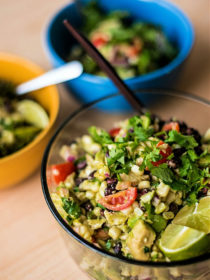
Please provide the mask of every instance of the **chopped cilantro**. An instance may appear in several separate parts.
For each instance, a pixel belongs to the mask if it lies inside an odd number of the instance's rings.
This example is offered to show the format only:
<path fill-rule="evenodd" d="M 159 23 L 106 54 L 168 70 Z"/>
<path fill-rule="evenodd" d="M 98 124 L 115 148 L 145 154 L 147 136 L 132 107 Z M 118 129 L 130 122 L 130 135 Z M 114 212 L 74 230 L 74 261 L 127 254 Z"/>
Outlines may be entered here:
<path fill-rule="evenodd" d="M 64 210 L 66 211 L 71 219 L 78 219 L 80 217 L 81 213 L 81 209 L 78 203 L 73 200 L 74 199 L 70 197 L 69 199 L 62 197 L 61 200 L 62 198 L 63 206 Z"/>
<path fill-rule="evenodd" d="M 131 168 L 132 162 L 134 160 L 130 159 L 127 149 L 124 147 L 115 147 L 117 148 L 112 148 L 109 152 L 109 156 L 107 159 L 107 163 L 110 170 L 113 174 L 119 174 L 124 173 L 128 174 Z"/>
<path fill-rule="evenodd" d="M 151 172 L 152 174 L 153 175 L 162 180 L 164 183 L 169 184 L 173 182 L 173 179 L 174 175 L 172 171 L 168 166 L 167 164 L 162 164 L 156 167 L 152 168 Z"/>
<path fill-rule="evenodd" d="M 94 141 L 100 144 L 109 144 L 113 143 L 113 142 L 110 135 L 109 134 L 109 133 L 102 129 L 99 129 L 94 126 L 90 126 L 92 127 L 89 127 L 88 131 L 89 133 L 92 137 Z"/>
<path fill-rule="evenodd" d="M 102 205 L 99 203 L 97 203 L 97 206 L 104 210 L 106 210 L 106 208 Z"/>
<path fill-rule="evenodd" d="M 174 143 L 178 144 L 182 147 L 186 148 L 187 149 L 192 149 L 197 146 L 198 146 L 198 144 L 193 136 L 183 135 L 175 130 L 171 130 L 170 132 L 169 130 L 169 138 L 165 141 L 169 143 Z"/>
<path fill-rule="evenodd" d="M 194 150 L 190 149 L 192 150 L 188 150 L 187 152 L 190 157 L 190 158 L 193 162 L 197 160 L 199 157 Z"/>
<path fill-rule="evenodd" d="M 106 243 L 106 245 L 105 246 L 107 250 L 110 250 L 112 246 L 112 240 L 110 238 Z"/>
<path fill-rule="evenodd" d="M 129 218 L 127 223 L 128 223 L 129 228 L 131 228 L 132 229 L 136 223 L 140 218 L 139 217 L 134 215 L 135 216 L 133 216 Z"/>
<path fill-rule="evenodd" d="M 144 128 L 143 125 L 144 122 L 142 118 L 138 116 L 135 116 L 129 119 L 129 121 L 130 128 L 134 129 L 132 135 L 135 136 L 136 139 L 138 139 L 138 141 L 144 141 L 148 140 L 149 137 L 153 135 L 154 129 L 150 128 L 149 127 L 144 125 Z M 150 115 L 145 116 L 149 119 L 149 116 Z M 149 120 L 147 121 L 151 122 Z"/>
<path fill-rule="evenodd" d="M 153 129 L 146 129 L 142 127 L 139 127 L 134 129 L 134 134 L 139 141 L 144 141 L 148 140 L 149 137 L 151 137 L 154 131 Z"/>
<path fill-rule="evenodd" d="M 158 142 L 159 141 L 151 141 L 150 143 L 152 144 L 152 148 L 148 147 L 145 147 L 145 149 L 143 155 L 144 160 L 140 167 L 141 170 L 145 169 L 146 167 L 150 169 L 152 169 L 154 167 L 152 163 L 153 162 L 155 162 L 161 159 L 160 151 L 156 146 Z"/>

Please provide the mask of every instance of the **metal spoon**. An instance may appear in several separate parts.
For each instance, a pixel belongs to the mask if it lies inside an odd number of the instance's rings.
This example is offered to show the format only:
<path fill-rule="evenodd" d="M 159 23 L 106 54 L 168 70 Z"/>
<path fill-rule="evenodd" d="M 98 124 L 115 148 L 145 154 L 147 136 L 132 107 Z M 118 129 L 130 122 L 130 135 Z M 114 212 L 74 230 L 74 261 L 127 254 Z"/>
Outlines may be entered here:
<path fill-rule="evenodd" d="M 18 95 L 22 95 L 32 91 L 40 89 L 48 86 L 57 84 L 70 80 L 74 79 L 78 77 L 82 74 L 83 70 L 83 68 L 82 64 L 78 61 L 72 61 L 58 68 L 49 71 L 38 77 L 28 81 L 19 85 L 15 88 L 15 94 Z"/>

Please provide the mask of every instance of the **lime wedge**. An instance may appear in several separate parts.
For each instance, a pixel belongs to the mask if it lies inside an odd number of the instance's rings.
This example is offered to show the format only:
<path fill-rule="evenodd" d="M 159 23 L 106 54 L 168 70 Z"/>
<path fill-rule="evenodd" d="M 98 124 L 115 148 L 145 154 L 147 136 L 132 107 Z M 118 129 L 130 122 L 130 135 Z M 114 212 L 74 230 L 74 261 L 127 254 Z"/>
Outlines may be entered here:
<path fill-rule="evenodd" d="M 181 209 L 176 216 L 173 221 L 174 224 L 185 226 L 201 231 L 205 232 L 206 234 L 210 233 L 210 197 L 204 197 L 197 203 L 191 206 L 186 206 Z"/>
<path fill-rule="evenodd" d="M 159 242 L 159 247 L 162 252 L 171 260 L 182 260 L 198 256 L 207 252 L 210 250 L 210 236 L 205 234 L 204 232 L 198 231 L 194 229 L 180 225 L 170 224 L 163 233 Z"/>
<path fill-rule="evenodd" d="M 26 121 L 31 124 L 41 129 L 43 129 L 48 125 L 49 121 L 49 120 L 48 116 L 46 112 L 37 102 L 31 100 L 27 100 L 27 99 L 17 103 L 17 108 L 18 112 L 22 115 L 25 120 Z"/>

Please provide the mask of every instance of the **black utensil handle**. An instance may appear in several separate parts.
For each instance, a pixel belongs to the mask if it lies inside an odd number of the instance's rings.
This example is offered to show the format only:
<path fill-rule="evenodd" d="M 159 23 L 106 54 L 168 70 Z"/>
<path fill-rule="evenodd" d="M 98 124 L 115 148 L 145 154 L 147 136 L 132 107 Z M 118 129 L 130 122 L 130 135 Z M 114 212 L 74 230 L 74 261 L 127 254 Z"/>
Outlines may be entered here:
<path fill-rule="evenodd" d="M 135 95 L 132 91 L 124 82 L 119 76 L 115 70 L 112 66 L 101 54 L 89 40 L 83 35 L 74 27 L 70 24 L 68 20 L 64 20 L 63 22 L 66 27 L 68 30 L 87 52 L 98 64 L 103 71 L 104 71 L 117 87 L 134 109 L 141 112 L 144 106 L 143 105 Z"/>

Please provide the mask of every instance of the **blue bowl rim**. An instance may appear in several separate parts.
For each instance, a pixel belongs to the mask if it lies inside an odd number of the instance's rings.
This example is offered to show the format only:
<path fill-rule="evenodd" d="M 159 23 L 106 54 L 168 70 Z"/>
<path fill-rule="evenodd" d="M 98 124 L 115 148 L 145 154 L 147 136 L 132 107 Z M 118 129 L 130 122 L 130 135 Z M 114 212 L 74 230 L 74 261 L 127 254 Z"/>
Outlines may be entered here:
<path fill-rule="evenodd" d="M 173 13 L 182 21 L 185 26 L 187 30 L 186 34 L 188 36 L 184 46 L 179 53 L 175 59 L 165 66 L 159 69 L 147 74 L 130 78 L 124 79 L 125 82 L 129 84 L 141 83 L 156 79 L 169 74 L 185 61 L 189 54 L 193 46 L 195 38 L 195 34 L 194 30 L 193 25 L 188 16 L 176 5 L 172 3 L 165 0 L 141 0 L 139 1 L 154 3 L 164 8 L 169 10 Z M 72 3 L 65 5 L 54 14 L 49 21 L 45 30 L 45 36 L 46 52 L 49 58 L 53 58 L 61 65 L 66 63 L 59 55 L 55 50 L 51 42 L 50 32 L 57 19 L 58 16 L 71 7 L 76 4 L 73 1 Z M 112 83 L 107 77 L 102 77 L 84 72 L 79 78 L 83 78 L 83 81 L 90 82 L 97 84 Z"/>

